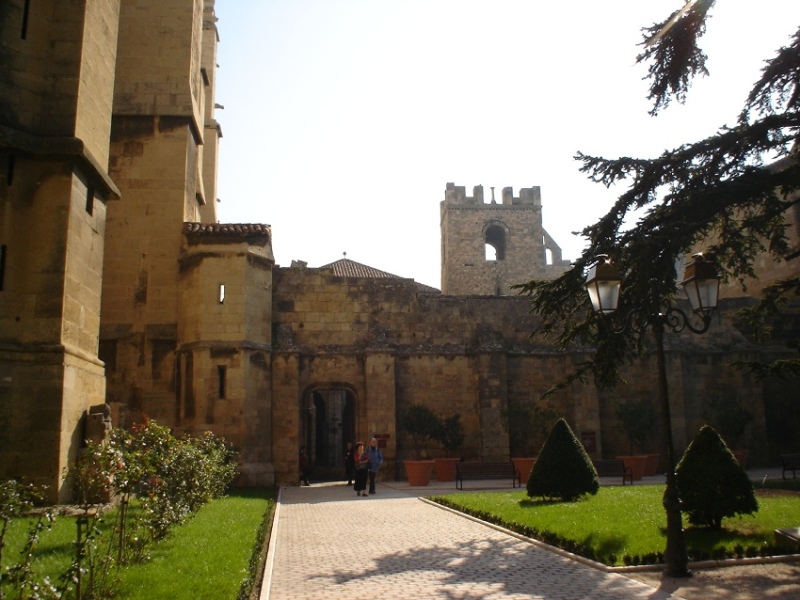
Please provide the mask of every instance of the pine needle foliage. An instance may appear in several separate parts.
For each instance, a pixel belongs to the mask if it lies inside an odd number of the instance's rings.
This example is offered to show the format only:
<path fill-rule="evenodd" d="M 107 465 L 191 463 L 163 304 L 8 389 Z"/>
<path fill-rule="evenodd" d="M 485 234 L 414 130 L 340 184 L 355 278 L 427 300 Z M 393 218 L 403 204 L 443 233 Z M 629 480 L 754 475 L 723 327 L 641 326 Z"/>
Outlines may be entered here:
<path fill-rule="evenodd" d="M 676 469 L 677 482 L 683 504 L 683 510 L 692 524 L 717 529 L 721 528 L 723 518 L 755 513 L 759 508 L 751 480 L 731 452 L 721 437 L 711 426 L 705 425 L 699 431 L 687 449 Z"/>
<path fill-rule="evenodd" d="M 529 497 L 555 498 L 565 501 L 571 501 L 587 494 L 595 495 L 599 488 L 599 479 L 591 460 L 563 417 L 555 423 L 537 458 L 527 483 L 527 493 Z"/>
<path fill-rule="evenodd" d="M 607 254 L 625 279 L 617 315 L 636 310 L 642 315 L 655 315 L 666 302 L 674 301 L 677 284 L 676 261 L 706 239 L 706 252 L 724 279 L 743 283 L 755 274 L 756 259 L 768 255 L 779 260 L 788 258 L 790 251 L 786 233 L 786 212 L 800 201 L 800 29 L 766 62 L 735 123 L 722 125 L 713 136 L 667 150 L 652 158 L 621 157 L 610 159 L 578 152 L 575 158 L 589 179 L 606 186 L 628 184 L 608 213 L 581 232 L 589 243 L 572 268 L 553 281 L 530 281 L 514 287 L 531 298 L 532 311 L 542 316 L 536 333 L 552 340 L 561 350 L 585 344 L 596 348 L 597 354 L 576 365 L 575 373 L 548 392 L 565 387 L 577 379 L 592 377 L 600 387 L 612 387 L 621 381 L 619 367 L 642 356 L 647 333 L 645 327 L 628 328 L 624 335 L 613 334 L 602 317 L 593 312 L 584 288 L 585 274 L 598 255 Z M 705 55 L 698 44 L 715 3 L 711 0 L 698 0 L 685 11 L 677 11 L 664 21 L 644 29 L 644 48 L 637 60 L 651 64 L 648 76 L 653 116 L 673 99 L 684 103 L 693 77 L 706 74 Z M 780 373 L 800 372 L 800 358 L 781 366 Z M 800 288 L 800 279 L 778 289 L 785 296 Z"/>

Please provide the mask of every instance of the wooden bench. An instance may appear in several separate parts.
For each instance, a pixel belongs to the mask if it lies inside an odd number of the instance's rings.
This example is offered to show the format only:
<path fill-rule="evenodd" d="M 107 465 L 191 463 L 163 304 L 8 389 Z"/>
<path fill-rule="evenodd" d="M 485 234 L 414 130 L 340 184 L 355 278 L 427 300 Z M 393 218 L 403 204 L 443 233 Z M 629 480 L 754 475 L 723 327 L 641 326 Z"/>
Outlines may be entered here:
<path fill-rule="evenodd" d="M 631 485 L 633 485 L 633 475 L 631 467 L 626 467 L 622 459 L 608 459 L 604 460 L 594 460 L 593 463 L 599 477 L 621 477 L 624 486 L 627 478 L 629 480 Z"/>
<path fill-rule="evenodd" d="M 781 454 L 780 457 L 783 469 L 782 474 L 783 479 L 786 479 L 786 472 L 791 471 L 793 475 L 793 478 L 796 478 L 796 470 L 800 469 L 800 453 L 794 453 L 792 454 Z"/>
<path fill-rule="evenodd" d="M 477 480 L 502 479 L 511 478 L 513 488 L 521 487 L 520 473 L 515 468 L 511 461 L 505 462 L 460 462 L 456 463 L 456 488 L 462 490 L 464 480 Z"/>

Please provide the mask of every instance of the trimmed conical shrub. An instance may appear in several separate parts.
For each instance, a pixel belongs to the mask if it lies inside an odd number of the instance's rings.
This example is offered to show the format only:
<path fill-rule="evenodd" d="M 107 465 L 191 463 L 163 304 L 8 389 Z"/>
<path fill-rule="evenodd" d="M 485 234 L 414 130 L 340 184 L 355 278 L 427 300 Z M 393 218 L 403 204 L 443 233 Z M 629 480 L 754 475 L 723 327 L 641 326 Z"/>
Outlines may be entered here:
<path fill-rule="evenodd" d="M 566 421 L 562 418 L 556 422 L 542 448 L 527 482 L 527 494 L 532 497 L 555 498 L 563 500 L 574 500 L 585 494 L 596 494 L 599 488 L 598 475 L 588 455 L 580 442 L 575 436 Z"/>
<path fill-rule="evenodd" d="M 705 425 L 699 431 L 684 454 L 676 469 L 677 482 L 683 504 L 683 511 L 688 515 L 690 524 L 720 529 L 723 518 L 743 514 L 752 514 L 758 510 L 758 504 L 754 493 L 753 484 L 718 433 L 711 426 Z"/>

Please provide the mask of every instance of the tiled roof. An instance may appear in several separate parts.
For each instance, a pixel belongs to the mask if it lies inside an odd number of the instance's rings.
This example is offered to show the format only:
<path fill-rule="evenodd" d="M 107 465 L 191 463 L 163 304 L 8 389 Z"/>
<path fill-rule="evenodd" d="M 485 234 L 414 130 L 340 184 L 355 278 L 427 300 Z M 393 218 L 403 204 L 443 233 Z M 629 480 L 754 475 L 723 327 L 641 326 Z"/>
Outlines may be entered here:
<path fill-rule="evenodd" d="M 319 268 L 325 268 L 332 269 L 336 276 L 346 277 L 379 278 L 406 279 L 399 276 L 376 269 L 349 259 L 341 259 L 325 265 Z M 425 292 L 439 293 L 438 289 L 416 282 L 414 282 L 418 290 Z"/>
<path fill-rule="evenodd" d="M 263 224 L 223 224 L 187 222 L 183 224 L 183 233 L 195 237 L 227 237 L 245 238 L 266 236 L 267 238 L 271 238 L 271 226 Z"/>

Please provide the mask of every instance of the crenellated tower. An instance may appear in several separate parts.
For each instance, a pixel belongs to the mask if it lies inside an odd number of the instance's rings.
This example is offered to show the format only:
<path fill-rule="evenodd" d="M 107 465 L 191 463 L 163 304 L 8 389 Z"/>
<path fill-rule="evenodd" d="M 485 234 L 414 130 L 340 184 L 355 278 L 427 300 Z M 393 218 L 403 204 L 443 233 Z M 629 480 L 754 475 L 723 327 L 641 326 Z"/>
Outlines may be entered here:
<path fill-rule="evenodd" d="M 560 248 L 542 226 L 541 192 L 539 186 L 519 189 L 519 197 L 514 197 L 512 187 L 503 188 L 501 202 L 495 200 L 493 187 L 491 199 L 485 202 L 483 186 L 474 186 L 472 196 L 466 196 L 465 187 L 447 183 L 445 198 L 441 203 L 441 243 L 442 293 L 450 295 L 470 295 L 499 296 L 512 294 L 510 286 L 534 279 L 551 279 L 568 269 L 569 261 L 562 259 Z"/>

